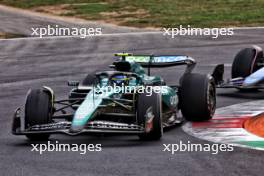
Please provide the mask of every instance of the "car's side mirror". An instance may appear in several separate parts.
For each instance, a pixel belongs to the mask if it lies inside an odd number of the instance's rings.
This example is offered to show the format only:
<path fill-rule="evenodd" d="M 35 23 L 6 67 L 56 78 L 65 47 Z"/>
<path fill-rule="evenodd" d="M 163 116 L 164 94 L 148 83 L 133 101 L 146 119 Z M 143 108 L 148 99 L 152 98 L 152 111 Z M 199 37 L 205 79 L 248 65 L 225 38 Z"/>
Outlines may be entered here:
<path fill-rule="evenodd" d="M 68 81 L 68 86 L 78 87 L 77 86 L 79 85 L 79 81 Z"/>

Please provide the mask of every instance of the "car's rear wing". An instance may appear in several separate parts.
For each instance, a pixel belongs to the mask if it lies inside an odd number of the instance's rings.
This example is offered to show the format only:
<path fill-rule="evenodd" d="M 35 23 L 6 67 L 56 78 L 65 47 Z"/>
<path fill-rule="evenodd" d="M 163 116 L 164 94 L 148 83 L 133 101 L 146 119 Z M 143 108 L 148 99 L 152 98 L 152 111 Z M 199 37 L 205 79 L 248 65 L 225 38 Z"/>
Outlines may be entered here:
<path fill-rule="evenodd" d="M 188 56 L 182 55 L 134 55 L 127 53 L 118 53 L 120 54 L 115 54 L 115 56 L 119 56 L 120 58 L 120 60 L 122 60 L 130 62 L 134 62 L 138 63 L 144 67 L 166 67 L 180 65 L 193 65 L 196 63 L 194 59 Z"/>

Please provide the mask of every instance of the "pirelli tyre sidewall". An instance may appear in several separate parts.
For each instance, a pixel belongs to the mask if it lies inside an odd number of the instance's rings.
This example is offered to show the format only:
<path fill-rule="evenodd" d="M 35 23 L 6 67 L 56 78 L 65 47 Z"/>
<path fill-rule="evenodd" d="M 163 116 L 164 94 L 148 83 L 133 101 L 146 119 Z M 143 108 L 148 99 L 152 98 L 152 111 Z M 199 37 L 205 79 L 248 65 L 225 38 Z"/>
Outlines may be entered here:
<path fill-rule="evenodd" d="M 180 90 L 179 94 L 180 100 L 180 108 L 182 113 L 186 120 L 191 121 L 205 121 L 210 119 L 213 117 L 216 107 L 216 99 L 215 84 L 213 78 L 209 75 L 205 75 L 194 73 L 188 73 L 190 74 L 186 74 L 182 77 Z"/>
<path fill-rule="evenodd" d="M 27 129 L 34 125 L 38 125 L 50 123 L 52 121 L 51 116 L 52 118 L 52 109 L 53 109 L 52 105 L 52 101 L 50 95 L 42 89 L 34 89 L 30 90 L 27 96 L 25 107 L 25 128 Z M 46 140 L 50 137 L 49 136 L 48 134 L 28 134 L 30 135 L 25 135 L 31 140 Z"/>
<path fill-rule="evenodd" d="M 138 124 L 144 126 L 144 128 L 146 128 L 145 123 L 146 125 L 147 116 L 148 112 L 153 115 L 154 115 L 154 117 L 152 121 L 152 128 L 150 132 L 145 132 L 144 134 L 140 134 L 139 136 L 141 140 L 158 140 L 162 137 L 163 133 L 162 118 L 162 101 L 161 94 L 158 94 L 154 92 L 149 97 L 147 93 L 142 93 L 138 94 L 137 98 L 136 107 L 136 111 Z"/>

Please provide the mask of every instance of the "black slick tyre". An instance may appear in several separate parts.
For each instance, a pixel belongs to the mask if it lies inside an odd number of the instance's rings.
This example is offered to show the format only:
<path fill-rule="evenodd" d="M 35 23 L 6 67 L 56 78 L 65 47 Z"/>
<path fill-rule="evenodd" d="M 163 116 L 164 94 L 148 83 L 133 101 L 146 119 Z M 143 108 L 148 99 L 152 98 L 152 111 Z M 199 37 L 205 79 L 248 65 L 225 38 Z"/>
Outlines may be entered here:
<path fill-rule="evenodd" d="M 149 116 L 153 116 L 152 124 L 152 128 L 150 132 L 145 132 L 144 134 L 140 134 L 139 137 L 142 140 L 158 140 L 162 137 L 163 133 L 162 118 L 161 95 L 153 92 L 152 95 L 149 96 L 145 93 L 138 94 L 137 105 L 137 118 L 139 125 L 143 125 L 145 129 L 146 127 L 146 122 L 149 118 Z"/>
<path fill-rule="evenodd" d="M 257 63 L 261 62 L 263 55 L 263 53 L 262 52 L 258 52 L 255 48 L 246 48 L 242 50 L 236 55 L 232 64 L 232 78 L 236 78 L 240 77 L 244 78 L 248 76 L 260 68 Z"/>
<path fill-rule="evenodd" d="M 26 100 L 25 109 L 25 127 L 28 128 L 34 125 L 38 125 L 50 123 L 52 120 L 51 121 L 52 111 L 52 104 L 51 99 L 48 93 L 47 93 L 42 89 L 34 89 L 29 92 L 29 93 Z M 48 139 L 50 135 L 48 134 L 27 134 L 29 135 L 25 135 L 31 140 L 48 140 Z"/>
<path fill-rule="evenodd" d="M 181 80 L 180 95 L 180 105 L 181 111 L 186 120 L 191 121 L 203 121 L 210 120 L 213 116 L 215 111 L 216 105 L 216 99 L 215 86 L 213 78 L 211 77 L 212 76 L 193 73 L 189 73 L 184 75 Z"/>

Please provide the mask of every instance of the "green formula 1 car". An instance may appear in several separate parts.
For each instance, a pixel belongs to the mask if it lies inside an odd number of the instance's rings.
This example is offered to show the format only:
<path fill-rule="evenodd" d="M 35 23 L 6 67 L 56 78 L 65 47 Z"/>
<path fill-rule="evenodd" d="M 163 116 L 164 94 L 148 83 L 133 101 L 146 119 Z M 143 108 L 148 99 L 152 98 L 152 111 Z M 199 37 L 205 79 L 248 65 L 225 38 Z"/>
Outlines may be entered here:
<path fill-rule="evenodd" d="M 32 140 L 47 140 L 51 134 L 60 133 L 71 135 L 99 133 L 130 134 L 138 135 L 142 140 L 157 140 L 162 137 L 164 128 L 182 122 L 183 117 L 179 114 L 180 110 L 184 118 L 191 121 L 205 121 L 211 119 L 215 111 L 216 105 L 216 101 L 215 86 L 213 78 L 209 75 L 204 75 L 195 73 L 191 73 L 195 65 L 195 60 L 190 57 L 181 55 L 168 56 L 138 55 L 133 55 L 125 53 L 116 54 L 117 59 L 110 67 L 114 70 L 108 71 L 104 71 L 89 75 L 81 82 L 73 81 L 69 81 L 68 85 L 73 87 L 69 94 L 69 98 L 62 100 L 55 100 L 55 96 L 51 88 L 45 87 L 38 89 L 29 90 L 26 100 L 25 106 L 17 109 L 14 115 L 12 130 L 13 134 L 18 135 L 25 135 Z M 150 68 L 155 67 L 163 67 L 176 66 L 178 65 L 186 65 L 186 69 L 179 82 L 179 85 L 170 86 L 166 84 L 162 78 L 158 76 L 150 76 Z M 146 67 L 148 73 L 145 72 L 144 67 Z"/>

